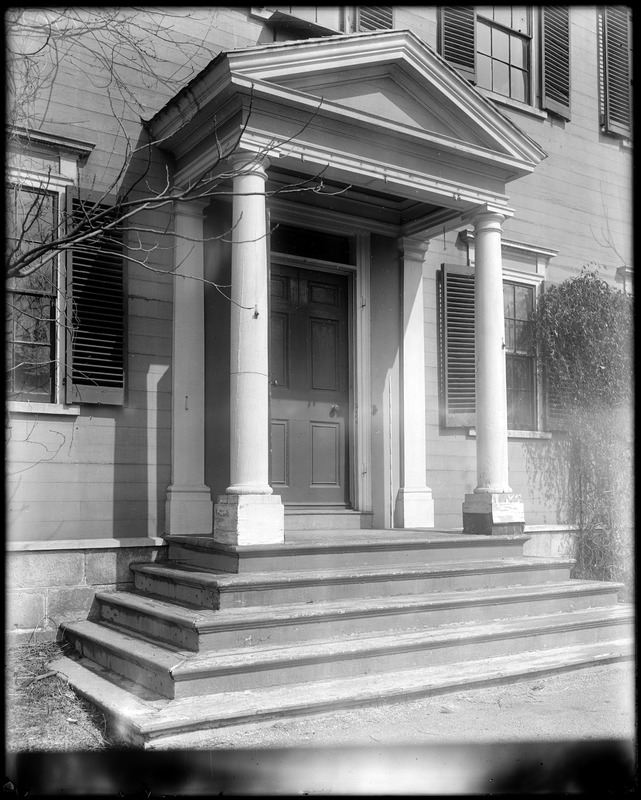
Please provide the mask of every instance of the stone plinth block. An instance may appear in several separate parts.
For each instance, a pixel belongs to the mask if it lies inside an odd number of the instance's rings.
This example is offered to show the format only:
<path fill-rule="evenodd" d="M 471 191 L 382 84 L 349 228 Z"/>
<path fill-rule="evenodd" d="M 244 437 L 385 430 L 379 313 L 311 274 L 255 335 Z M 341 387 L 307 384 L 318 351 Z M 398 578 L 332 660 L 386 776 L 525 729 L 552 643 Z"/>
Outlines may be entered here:
<path fill-rule="evenodd" d="M 509 493 L 488 493 L 466 494 L 463 506 L 463 528 L 465 533 L 486 535 L 497 534 L 522 534 L 524 530 L 524 504 L 520 495 Z"/>
<path fill-rule="evenodd" d="M 244 545 L 271 544 L 284 542 L 284 508 L 279 495 L 251 495 L 219 495 L 214 508 L 214 539 L 227 544 Z"/>
<path fill-rule="evenodd" d="M 167 491 L 165 510 L 165 532 L 169 534 L 210 534 L 212 530 L 212 503 L 210 490 L 205 486 L 188 487 L 178 486 L 170 486 Z"/>
<path fill-rule="evenodd" d="M 398 526 L 404 528 L 434 528 L 434 502 L 430 488 L 403 488 L 398 491 L 396 506 L 396 521 Z"/>

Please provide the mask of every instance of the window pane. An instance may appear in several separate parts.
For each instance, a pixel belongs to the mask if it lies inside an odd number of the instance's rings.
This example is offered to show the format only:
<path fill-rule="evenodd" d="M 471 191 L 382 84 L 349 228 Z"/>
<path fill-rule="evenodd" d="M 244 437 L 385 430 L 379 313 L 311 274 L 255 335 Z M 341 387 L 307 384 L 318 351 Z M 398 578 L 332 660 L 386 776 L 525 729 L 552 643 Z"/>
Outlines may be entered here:
<path fill-rule="evenodd" d="M 477 16 L 484 17 L 488 19 L 493 19 L 494 6 L 480 6 L 476 8 Z"/>
<path fill-rule="evenodd" d="M 531 318 L 533 307 L 533 295 L 534 291 L 532 287 L 524 286 L 514 285 L 515 297 L 516 318 L 522 320 L 527 320 Z"/>
<path fill-rule="evenodd" d="M 51 338 L 52 310 L 52 302 L 50 298 L 39 295 L 17 295 L 9 294 L 7 300 L 13 313 L 13 339 L 18 342 L 25 342 L 42 343 L 49 342 Z"/>
<path fill-rule="evenodd" d="M 47 401 L 52 400 L 52 374 L 53 356 L 51 347 L 35 345 L 15 344 L 11 349 L 10 361 L 8 375 L 8 388 L 11 399 L 32 398 L 38 398 Z"/>
<path fill-rule="evenodd" d="M 511 27 L 515 30 L 524 33 L 529 33 L 529 16 L 527 7 L 517 6 L 512 6 L 512 23 Z"/>
<path fill-rule="evenodd" d="M 491 53 L 491 30 L 489 26 L 479 21 L 477 28 L 477 51 L 480 53 L 490 55 Z"/>
<path fill-rule="evenodd" d="M 27 252 L 33 247 L 44 242 L 50 241 L 55 231 L 55 225 L 57 218 L 57 196 L 43 192 L 15 187 L 11 187 L 11 211 L 8 215 L 7 224 L 7 241 L 9 252 Z M 55 260 L 52 259 L 43 264 L 40 277 L 44 284 L 53 285 L 55 273 Z M 31 288 L 35 285 L 27 279 L 16 279 L 15 288 Z"/>
<path fill-rule="evenodd" d="M 509 66 L 500 62 L 494 61 L 493 66 L 492 89 L 498 93 L 509 97 Z"/>
<path fill-rule="evenodd" d="M 487 56 L 478 54 L 477 58 L 476 71 L 477 84 L 481 87 L 488 89 L 492 89 L 492 60 Z"/>
<path fill-rule="evenodd" d="M 520 70 L 511 68 L 511 87 L 510 96 L 512 99 L 524 102 L 527 100 L 526 84 L 525 80 L 526 78 L 526 74 Z"/>
<path fill-rule="evenodd" d="M 510 27 L 512 19 L 511 10 L 511 6 L 494 6 L 494 12 L 493 17 L 494 21 L 498 22 L 503 25 Z"/>
<path fill-rule="evenodd" d="M 510 38 L 508 34 L 503 31 L 496 29 L 492 30 L 492 54 L 493 58 L 509 63 L 510 55 Z"/>
<path fill-rule="evenodd" d="M 515 339 L 514 346 L 517 351 L 528 353 L 532 343 L 532 328 L 531 323 L 517 321 L 515 324 Z"/>
<path fill-rule="evenodd" d="M 528 42 L 518 37 L 515 36 L 511 37 L 510 50 L 511 55 L 510 62 L 513 67 L 526 68 L 527 48 Z"/>
<path fill-rule="evenodd" d="M 503 287 L 504 307 L 504 317 L 514 318 L 515 313 L 514 290 L 514 285 L 512 284 L 504 283 Z"/>

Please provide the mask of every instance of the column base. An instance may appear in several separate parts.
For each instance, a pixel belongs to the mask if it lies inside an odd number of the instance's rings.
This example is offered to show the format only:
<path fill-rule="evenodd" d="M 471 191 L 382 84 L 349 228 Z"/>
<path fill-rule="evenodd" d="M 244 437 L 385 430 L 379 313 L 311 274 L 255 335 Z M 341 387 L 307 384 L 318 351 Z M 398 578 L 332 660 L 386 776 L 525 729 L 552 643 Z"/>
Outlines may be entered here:
<path fill-rule="evenodd" d="M 204 486 L 170 486 L 167 490 L 165 508 L 165 534 L 211 534 L 213 527 L 213 507 L 211 493 L 208 487 Z"/>
<path fill-rule="evenodd" d="M 399 488 L 396 501 L 395 520 L 396 525 L 401 528 L 434 528 L 434 503 L 431 490 L 427 486 L 418 488 Z"/>
<path fill-rule="evenodd" d="M 279 495 L 231 495 L 218 495 L 214 510 L 214 539 L 219 542 L 236 545 L 254 545 L 284 543 L 284 508 Z"/>
<path fill-rule="evenodd" d="M 463 506 L 463 532 L 468 534 L 487 535 L 519 535 L 524 533 L 524 505 L 520 495 L 509 493 L 493 493 L 466 494 Z"/>

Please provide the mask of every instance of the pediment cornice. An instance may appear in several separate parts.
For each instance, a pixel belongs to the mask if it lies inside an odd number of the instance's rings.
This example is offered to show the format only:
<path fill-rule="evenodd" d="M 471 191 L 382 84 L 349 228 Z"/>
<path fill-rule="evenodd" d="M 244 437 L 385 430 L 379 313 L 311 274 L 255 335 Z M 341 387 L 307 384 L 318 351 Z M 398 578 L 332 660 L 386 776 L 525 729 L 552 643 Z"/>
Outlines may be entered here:
<path fill-rule="evenodd" d="M 396 183 L 396 173 L 410 173 L 415 164 L 416 176 L 427 175 L 424 200 L 434 202 L 428 185 L 442 184 L 455 207 L 457 200 L 456 185 L 464 186 L 472 206 L 493 196 L 505 203 L 505 183 L 532 172 L 546 155 L 539 146 L 435 52 L 410 31 L 380 31 L 258 46 L 221 54 L 148 123 L 155 140 L 175 154 L 179 172 L 188 179 L 211 167 L 211 159 L 238 147 L 252 151 L 267 146 L 271 158 L 284 159 L 292 169 L 312 153 L 329 155 L 326 164 L 349 164 L 344 176 L 351 182 L 367 187 L 372 177 L 365 165 L 383 160 L 382 171 L 377 168 L 376 181 Z M 416 193 L 416 180 L 398 190 Z"/>

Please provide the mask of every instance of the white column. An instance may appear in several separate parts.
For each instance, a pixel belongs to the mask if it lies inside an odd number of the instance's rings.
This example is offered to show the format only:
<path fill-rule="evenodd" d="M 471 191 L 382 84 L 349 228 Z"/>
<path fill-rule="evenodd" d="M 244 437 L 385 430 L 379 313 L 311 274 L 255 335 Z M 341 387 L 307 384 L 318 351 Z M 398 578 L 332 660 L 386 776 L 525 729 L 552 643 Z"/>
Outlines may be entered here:
<path fill-rule="evenodd" d="M 403 528 L 422 528 L 434 526 L 434 506 L 431 489 L 426 485 L 426 446 L 425 371 L 423 265 L 429 243 L 405 237 L 399 241 L 402 252 L 402 404 L 401 483 L 396 502 L 396 524 Z"/>
<path fill-rule="evenodd" d="M 521 497 L 512 493 L 508 476 L 508 442 L 502 268 L 501 244 L 503 215 L 497 211 L 485 210 L 474 217 L 475 255 L 475 328 L 476 358 L 476 438 L 477 486 L 472 494 L 466 495 L 463 505 L 463 524 L 466 531 L 474 533 L 522 532 L 524 519 L 523 503 Z"/>
<path fill-rule="evenodd" d="M 212 503 L 210 490 L 204 483 L 204 307 L 203 211 L 206 202 L 177 202 L 174 214 L 175 242 L 173 294 L 172 371 L 172 429 L 171 484 L 168 488 L 166 499 L 165 532 L 171 534 L 210 534 L 212 530 Z"/>
<path fill-rule="evenodd" d="M 269 481 L 269 371 L 268 348 L 269 326 L 268 301 L 268 263 L 265 196 L 266 164 L 250 154 L 238 154 L 230 159 L 235 174 L 233 180 L 230 397 L 230 484 L 225 493 L 217 498 L 214 514 L 214 538 L 222 542 L 241 545 L 284 542 L 284 510 L 279 496 L 273 496 Z"/>

